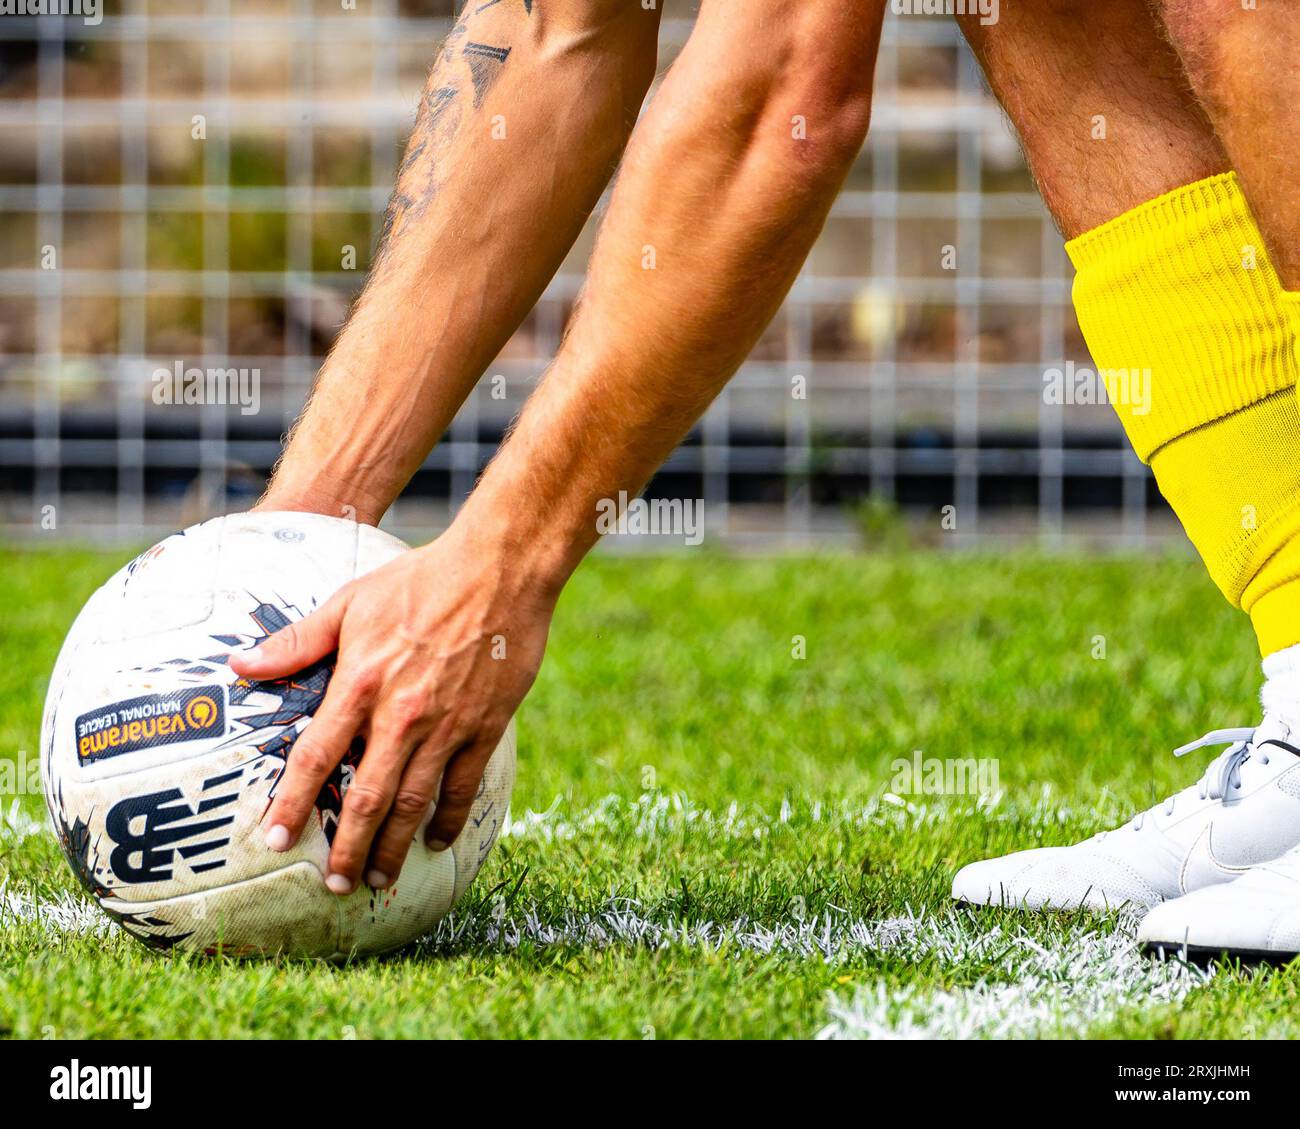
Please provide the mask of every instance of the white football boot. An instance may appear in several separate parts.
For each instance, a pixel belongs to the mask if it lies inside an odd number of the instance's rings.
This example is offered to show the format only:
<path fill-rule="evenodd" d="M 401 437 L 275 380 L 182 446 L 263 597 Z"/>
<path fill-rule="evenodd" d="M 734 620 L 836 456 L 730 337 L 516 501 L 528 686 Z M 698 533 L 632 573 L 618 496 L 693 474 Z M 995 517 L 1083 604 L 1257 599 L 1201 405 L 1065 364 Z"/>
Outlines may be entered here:
<path fill-rule="evenodd" d="M 1180 756 L 1205 746 L 1230 745 L 1211 764 L 1201 780 L 1112 831 L 1103 832 L 1073 846 L 1032 849 L 964 866 L 953 879 L 952 896 L 960 902 L 1038 909 L 1127 909 L 1142 912 L 1201 889 L 1205 898 L 1225 896 L 1221 891 L 1207 889 L 1237 880 L 1253 868 L 1280 858 L 1300 843 L 1300 725 L 1291 726 L 1276 712 L 1267 712 L 1258 728 L 1217 730 L 1175 751 Z M 1300 894 L 1300 877 L 1293 888 Z M 1291 869 L 1300 875 L 1300 862 Z"/>
<path fill-rule="evenodd" d="M 1286 963 L 1300 954 L 1300 847 L 1277 860 L 1258 866 L 1231 885 L 1209 886 L 1154 908 L 1142 922 L 1137 936 L 1145 951 L 1157 956 L 1201 961 L 1223 955 L 1249 962 L 1260 961 Z"/>

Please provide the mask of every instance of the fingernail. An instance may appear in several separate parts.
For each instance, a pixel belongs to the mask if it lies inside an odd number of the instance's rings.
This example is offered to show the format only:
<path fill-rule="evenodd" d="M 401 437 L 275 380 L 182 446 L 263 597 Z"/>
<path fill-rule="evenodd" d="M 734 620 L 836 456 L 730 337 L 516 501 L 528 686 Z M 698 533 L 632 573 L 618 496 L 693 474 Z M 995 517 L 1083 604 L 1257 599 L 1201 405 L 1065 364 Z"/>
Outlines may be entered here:
<path fill-rule="evenodd" d="M 436 853 L 445 851 L 448 848 L 449 844 L 439 839 L 433 839 L 428 844 L 429 848 Z"/>
<path fill-rule="evenodd" d="M 387 875 L 376 869 L 368 872 L 366 879 L 368 885 L 374 889 L 382 889 L 387 887 L 389 883 L 389 879 Z"/>
<path fill-rule="evenodd" d="M 337 895 L 346 895 L 351 893 L 353 888 L 353 884 L 351 880 L 342 874 L 332 873 L 326 878 L 326 886 L 333 893 Z"/>
<path fill-rule="evenodd" d="M 291 844 L 291 837 L 288 828 L 282 825 L 276 824 L 269 829 L 265 836 L 266 846 L 273 851 L 282 852 L 288 849 Z"/>

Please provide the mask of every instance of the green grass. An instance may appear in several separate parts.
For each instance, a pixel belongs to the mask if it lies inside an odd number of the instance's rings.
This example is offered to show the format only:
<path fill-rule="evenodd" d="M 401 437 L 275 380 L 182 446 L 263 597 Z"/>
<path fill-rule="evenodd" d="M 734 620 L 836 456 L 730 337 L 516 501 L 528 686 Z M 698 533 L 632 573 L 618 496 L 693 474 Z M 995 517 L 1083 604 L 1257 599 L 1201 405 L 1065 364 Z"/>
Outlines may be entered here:
<path fill-rule="evenodd" d="M 1258 663 L 1249 629 L 1191 561 L 930 555 L 757 560 L 698 554 L 659 560 L 594 560 L 582 569 L 561 603 L 544 672 L 520 715 L 520 772 L 512 809 L 515 825 L 443 932 L 394 958 L 339 967 L 286 960 L 254 963 L 153 955 L 119 932 L 76 929 L 0 914 L 0 1034 L 31 1036 L 410 1036 L 809 1037 L 834 1023 L 841 1031 L 1239 1038 L 1300 1034 L 1295 973 L 1222 971 L 1207 982 L 1175 966 L 1152 965 L 1131 951 L 1131 923 L 1092 915 L 1040 917 L 949 909 L 948 880 L 963 861 L 1020 847 L 1072 842 L 1164 797 L 1202 771 L 1168 751 L 1211 727 L 1254 721 Z M 9 598 L 0 625 L 0 756 L 35 755 L 44 685 L 62 635 L 82 599 L 127 555 L 0 553 Z M 26 903 L 82 900 L 51 836 L 22 827 L 44 810 L 39 796 L 21 796 L 0 827 L 0 886 Z M 996 758 L 1002 792 L 992 800 L 960 795 L 889 796 L 896 758 Z"/>

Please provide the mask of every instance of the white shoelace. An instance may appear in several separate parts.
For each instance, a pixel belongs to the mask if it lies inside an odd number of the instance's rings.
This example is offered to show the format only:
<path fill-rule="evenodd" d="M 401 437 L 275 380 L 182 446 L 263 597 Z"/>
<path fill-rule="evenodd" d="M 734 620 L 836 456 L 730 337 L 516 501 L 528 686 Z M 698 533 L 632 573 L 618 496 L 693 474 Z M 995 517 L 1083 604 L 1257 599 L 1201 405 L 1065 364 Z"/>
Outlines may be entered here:
<path fill-rule="evenodd" d="M 1228 745 L 1227 749 L 1212 761 L 1198 784 L 1199 799 L 1222 800 L 1231 790 L 1240 789 L 1240 771 L 1243 764 L 1253 755 L 1257 755 L 1260 765 L 1269 765 L 1270 756 L 1252 744 L 1256 729 L 1252 727 L 1215 729 L 1194 741 L 1174 750 L 1174 756 L 1180 757 L 1204 747 Z M 1174 814 L 1177 797 L 1176 793 L 1163 802 L 1135 816 L 1128 826 L 1140 831 L 1146 817 L 1162 807 L 1165 817 Z"/>

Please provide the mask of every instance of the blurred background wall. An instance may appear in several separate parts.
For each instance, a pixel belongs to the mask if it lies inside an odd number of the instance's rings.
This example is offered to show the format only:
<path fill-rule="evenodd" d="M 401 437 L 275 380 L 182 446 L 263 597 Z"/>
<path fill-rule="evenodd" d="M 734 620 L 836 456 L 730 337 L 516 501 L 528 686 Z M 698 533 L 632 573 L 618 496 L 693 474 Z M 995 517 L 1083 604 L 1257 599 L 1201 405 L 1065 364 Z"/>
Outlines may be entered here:
<path fill-rule="evenodd" d="M 364 275 L 426 69 L 453 13 L 446 0 L 225 0 L 104 0 L 101 19 L 0 16 L 0 515 L 6 536 L 138 540 L 252 502 Z M 1062 403 L 1056 373 L 1090 364 L 1069 304 L 1071 270 L 1006 124 L 949 18 L 889 13 L 879 65 L 871 136 L 792 295 L 736 379 L 652 484 L 650 494 L 704 500 L 707 538 L 759 547 L 888 538 L 899 525 L 950 546 L 1030 539 L 1050 546 L 1140 544 L 1169 536 L 1169 517 L 1106 404 Z M 503 352 L 391 516 L 395 529 L 425 537 L 446 523 L 553 353 L 579 288 L 595 219 L 542 300 Z M 256 404 L 157 404 L 159 369 L 243 369 L 256 384 Z M 695 4 L 666 0 L 660 75 L 689 35 Z"/>

